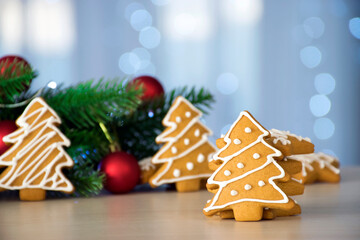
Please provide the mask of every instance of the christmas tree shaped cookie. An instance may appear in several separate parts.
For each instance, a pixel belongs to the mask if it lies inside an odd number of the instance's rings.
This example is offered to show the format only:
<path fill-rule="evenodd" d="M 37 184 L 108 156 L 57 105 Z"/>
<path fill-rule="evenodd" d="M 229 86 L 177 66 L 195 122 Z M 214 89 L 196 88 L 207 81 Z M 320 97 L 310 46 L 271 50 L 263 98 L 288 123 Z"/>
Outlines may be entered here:
<path fill-rule="evenodd" d="M 286 195 L 301 194 L 303 188 L 297 189 L 297 185 L 286 186 L 291 180 L 291 176 L 280 166 L 275 159 L 281 160 L 283 156 L 280 151 L 276 149 L 267 143 L 264 138 L 270 136 L 270 133 L 257 122 L 248 112 L 243 111 L 224 137 L 225 144 L 214 156 L 211 164 L 215 171 L 208 180 L 207 187 L 209 191 L 215 194 L 213 198 L 207 203 L 203 211 L 205 215 L 210 216 L 218 213 L 222 218 L 229 218 L 233 217 L 238 221 L 257 221 L 264 218 L 271 219 L 277 216 L 284 216 L 297 214 L 301 211 L 300 207 L 290 198 Z"/>
<path fill-rule="evenodd" d="M 19 126 L 19 129 L 3 138 L 4 142 L 12 145 L 0 158 L 0 167 L 7 167 L 0 175 L 0 186 L 1 190 L 20 190 L 20 200 L 44 200 L 46 190 L 59 191 L 70 193 L 74 191 L 74 188 L 70 181 L 62 174 L 62 167 L 73 167 L 73 161 L 63 149 L 64 146 L 70 146 L 70 142 L 59 130 L 57 126 L 61 124 L 61 120 L 54 110 L 49 107 L 42 98 L 38 97 L 31 101 L 22 114 L 15 123 Z"/>
<path fill-rule="evenodd" d="M 152 159 L 153 164 L 162 164 L 161 166 L 151 178 L 149 182 L 152 187 L 156 187 L 168 183 L 175 183 L 176 189 L 180 192 L 195 191 L 200 189 L 200 183 L 202 179 L 206 179 L 210 176 L 212 172 L 208 167 L 208 161 L 216 149 L 208 140 L 208 136 L 213 133 L 200 122 L 201 112 L 182 96 L 176 98 L 164 119 L 163 124 L 166 128 L 156 139 L 156 143 L 165 143 L 163 147 L 158 151 Z"/>

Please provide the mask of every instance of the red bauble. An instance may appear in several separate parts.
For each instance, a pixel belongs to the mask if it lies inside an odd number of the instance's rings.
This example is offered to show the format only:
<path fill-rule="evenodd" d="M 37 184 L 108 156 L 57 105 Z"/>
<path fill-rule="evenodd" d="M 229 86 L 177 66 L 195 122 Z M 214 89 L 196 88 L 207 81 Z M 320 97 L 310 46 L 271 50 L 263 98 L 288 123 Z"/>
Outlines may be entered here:
<path fill-rule="evenodd" d="M 125 193 L 131 191 L 136 185 L 139 180 L 140 176 L 140 168 L 137 161 L 135 157 L 125 152 L 121 151 L 117 151 L 109 154 L 101 161 L 100 166 L 100 171 L 105 174 L 105 179 L 104 188 L 109 191 L 113 193 Z"/>
<path fill-rule="evenodd" d="M 12 55 L 8 55 L 1 58 L 0 59 L 0 76 L 6 78 L 10 76 L 5 76 L 5 74 L 7 75 L 10 74 L 8 73 L 13 74 L 18 64 L 23 64 L 23 67 L 31 69 L 31 67 L 27 61 L 23 58 L 19 56 Z M 12 64 L 13 66 L 10 72 L 6 72 L 5 70 L 9 68 Z M 25 84 L 24 83 L 25 90 L 27 90 L 29 89 L 29 85 Z M 16 76 L 20 76 L 21 74 L 22 73 L 18 70 L 16 73 Z"/>
<path fill-rule="evenodd" d="M 15 123 L 15 121 L 7 120 L 3 120 L 5 121 L 0 121 L 0 155 L 2 155 L 9 147 L 3 141 L 3 137 L 17 130 L 17 126 Z"/>
<path fill-rule="evenodd" d="M 29 63 L 23 58 L 19 56 L 12 55 L 8 55 L 1 58 L 0 59 L 0 65 L 2 65 L 2 66 L 0 70 L 0 74 L 3 75 L 8 67 L 10 67 L 10 65 L 15 63 L 15 62 L 19 64 L 23 64 L 24 67 L 30 67 Z M 12 69 L 11 74 L 15 70 L 15 66 L 13 66 Z M 18 77 L 20 73 L 17 73 L 17 75 Z"/>
<path fill-rule="evenodd" d="M 142 85 L 144 91 L 142 96 L 141 97 L 142 100 L 150 100 L 156 97 L 158 97 L 164 94 L 164 90 L 160 82 L 156 79 L 150 76 L 140 76 L 132 80 L 132 83 L 129 85 L 134 85 L 138 86 Z"/>

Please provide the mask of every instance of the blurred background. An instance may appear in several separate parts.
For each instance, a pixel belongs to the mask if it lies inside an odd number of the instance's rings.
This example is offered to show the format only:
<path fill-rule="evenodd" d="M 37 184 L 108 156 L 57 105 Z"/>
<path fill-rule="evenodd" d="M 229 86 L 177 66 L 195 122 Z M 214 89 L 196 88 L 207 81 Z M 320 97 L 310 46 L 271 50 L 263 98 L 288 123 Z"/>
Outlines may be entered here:
<path fill-rule="evenodd" d="M 205 117 L 206 124 L 214 131 L 213 140 L 226 132 L 241 110 L 249 110 L 267 129 L 276 128 L 311 138 L 316 147 L 316 151 L 322 151 L 339 157 L 342 166 L 360 164 L 359 128 L 360 116 L 360 1 L 354 0 L 266 0 L 170 0 L 151 0 L 146 1 L 114 0 L 101 1 L 91 0 L 0 0 L 0 55 L 15 54 L 25 57 L 41 74 L 33 83 L 32 87 L 34 91 L 52 81 L 68 85 L 93 78 L 124 76 L 152 75 L 159 79 L 166 90 L 187 85 L 208 88 L 215 96 L 217 101 L 211 114 Z"/>

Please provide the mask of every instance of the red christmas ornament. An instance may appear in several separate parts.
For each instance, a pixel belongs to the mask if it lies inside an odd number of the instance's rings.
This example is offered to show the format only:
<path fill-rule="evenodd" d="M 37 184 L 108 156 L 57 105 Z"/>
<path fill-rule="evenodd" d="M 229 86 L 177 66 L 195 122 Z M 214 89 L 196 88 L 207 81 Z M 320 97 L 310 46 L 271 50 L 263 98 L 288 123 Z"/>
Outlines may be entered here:
<path fill-rule="evenodd" d="M 0 155 L 2 155 L 9 147 L 3 141 L 3 137 L 13 132 L 18 128 L 14 121 L 9 120 L 5 120 L 0 122 Z"/>
<path fill-rule="evenodd" d="M 119 151 L 108 154 L 101 162 L 100 165 L 100 171 L 105 174 L 105 179 L 104 188 L 109 191 L 113 193 L 125 193 L 131 191 L 136 185 L 139 180 L 140 176 L 140 168 L 136 159 L 134 156 L 123 151 Z"/>
<path fill-rule="evenodd" d="M 7 69 L 12 65 L 13 65 L 11 70 L 10 73 L 11 74 L 13 74 L 18 64 L 23 64 L 24 68 L 28 68 L 31 69 L 31 67 L 29 63 L 23 58 L 19 56 L 13 55 L 8 55 L 1 58 L 0 59 L 0 76 L 7 77 L 3 75 L 7 74 L 10 72 L 6 72 L 6 68 Z M 16 76 L 20 76 L 21 74 L 22 73 L 18 70 L 16 73 Z M 24 83 L 24 87 L 26 88 L 26 91 L 29 87 L 29 85 L 25 85 Z"/>
<path fill-rule="evenodd" d="M 132 83 L 129 85 L 134 85 L 138 86 L 142 85 L 144 91 L 142 96 L 141 97 L 142 100 L 150 100 L 156 97 L 160 96 L 164 94 L 164 90 L 160 82 L 156 79 L 150 76 L 140 76 L 132 80 Z"/>

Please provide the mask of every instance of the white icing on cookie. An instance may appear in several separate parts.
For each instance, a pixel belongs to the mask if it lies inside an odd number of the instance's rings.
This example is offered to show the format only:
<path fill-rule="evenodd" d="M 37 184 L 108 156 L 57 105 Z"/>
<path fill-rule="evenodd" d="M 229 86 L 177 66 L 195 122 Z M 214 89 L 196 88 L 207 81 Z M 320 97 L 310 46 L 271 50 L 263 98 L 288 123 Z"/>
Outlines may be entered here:
<path fill-rule="evenodd" d="M 147 157 L 149 158 L 145 158 L 139 161 L 138 163 L 140 167 L 141 170 L 144 171 L 149 171 L 150 169 L 154 169 L 156 168 L 154 164 L 153 165 L 151 161 L 152 157 Z"/>
<path fill-rule="evenodd" d="M 188 138 L 185 138 L 184 140 L 184 144 L 187 145 L 189 145 L 190 141 Z"/>
<path fill-rule="evenodd" d="M 0 157 L 0 165 L 11 167 L 10 171 L 0 179 L 0 188 L 11 189 L 11 190 L 29 188 L 38 188 L 46 190 L 72 192 L 74 188 L 70 181 L 64 175 L 61 170 L 64 167 L 70 167 L 74 165 L 73 161 L 63 148 L 64 146 L 69 147 L 71 142 L 66 137 L 55 125 L 61 124 L 60 118 L 57 114 L 43 99 L 38 97 L 32 100 L 26 108 L 23 113 L 15 122 L 20 128 L 3 138 L 3 142 L 15 144 Z M 26 173 L 26 176 L 20 186 L 12 186 L 13 182 L 17 180 L 17 178 Z M 26 137 L 30 137 L 35 131 L 39 131 L 27 144 L 20 149 Z M 54 151 L 58 152 L 47 166 L 43 166 L 44 162 L 49 158 Z M 42 106 L 31 112 L 30 111 L 35 104 L 39 104 Z M 8 158 L 15 152 L 13 151 L 18 151 L 16 155 L 11 159 Z M 55 136 L 59 138 L 59 141 L 55 142 L 52 140 Z M 50 113 L 50 117 L 41 120 L 45 115 Z M 36 152 L 44 146 L 47 147 L 41 152 Z M 32 182 L 41 178 L 40 182 L 36 184 Z M 18 161 L 22 161 L 20 165 L 18 167 Z M 50 142 L 52 142 L 50 145 L 46 145 Z"/>
<path fill-rule="evenodd" d="M 177 148 L 174 146 L 171 147 L 171 152 L 174 154 L 178 153 L 177 152 Z"/>
<path fill-rule="evenodd" d="M 225 170 L 224 173 L 225 176 L 230 176 L 231 175 L 231 171 L 227 170 Z"/>
<path fill-rule="evenodd" d="M 198 129 L 197 128 L 194 134 L 197 138 L 198 137 L 200 136 L 200 130 Z"/>
<path fill-rule="evenodd" d="M 249 184 L 246 184 L 244 187 L 245 190 L 249 190 L 253 187 Z"/>
<path fill-rule="evenodd" d="M 285 193 L 275 184 L 274 180 L 283 178 L 285 176 L 285 172 L 281 166 L 274 160 L 274 157 L 279 157 L 282 155 L 280 151 L 274 148 L 265 141 L 264 138 L 269 135 L 269 132 L 260 125 L 248 112 L 244 111 L 245 112 L 241 112 L 238 118 L 232 125 L 230 129 L 227 133 L 224 138 L 226 145 L 217 152 L 214 156 L 214 161 L 221 160 L 222 162 L 221 166 L 215 170 L 215 171 L 210 177 L 207 182 L 209 184 L 215 184 L 219 186 L 219 187 L 212 200 L 211 204 L 210 204 L 204 208 L 204 211 L 207 212 L 218 209 L 222 209 L 234 204 L 242 202 L 249 201 L 267 203 L 285 203 L 289 202 L 289 199 Z M 279 170 L 280 174 L 275 176 L 270 177 L 267 181 L 277 191 L 282 195 L 282 199 L 278 200 L 267 200 L 251 198 L 242 198 L 231 201 L 217 205 L 220 195 L 225 187 L 229 184 L 237 181 L 245 177 L 263 169 L 270 164 L 274 164 L 277 169 Z M 226 181 L 220 181 L 213 179 L 220 173 L 218 172 L 224 171 L 224 166 L 226 166 L 228 162 L 232 160 L 248 149 L 261 142 L 266 147 L 271 149 L 273 153 L 266 156 L 268 160 L 261 166 L 246 172 L 239 176 L 235 176 L 235 177 Z M 237 152 L 230 155 L 224 157 L 220 157 L 220 154 L 226 150 L 230 145 L 232 141 L 229 137 L 234 128 L 237 124 L 243 117 L 248 118 L 262 133 L 255 141 L 245 146 Z"/>
<path fill-rule="evenodd" d="M 304 154 L 293 155 L 286 157 L 289 159 L 300 161 L 302 164 L 302 174 L 304 177 L 307 176 L 307 169 L 310 171 L 314 171 L 314 169 L 312 165 L 313 162 L 317 162 L 319 164 L 320 168 L 327 168 L 331 171 L 336 174 L 340 174 L 340 169 L 337 168 L 331 164 L 335 161 L 338 162 L 338 159 L 329 155 L 319 152 L 320 153 Z"/>
<path fill-rule="evenodd" d="M 177 116 L 175 119 L 177 123 L 180 123 L 181 121 L 181 117 Z"/>
<path fill-rule="evenodd" d="M 252 132 L 251 128 L 247 127 L 246 127 L 244 131 L 247 133 L 251 133 Z"/>
<path fill-rule="evenodd" d="M 244 164 L 240 162 L 240 163 L 237 164 L 237 167 L 240 169 L 244 168 Z"/>
<path fill-rule="evenodd" d="M 234 144 L 238 145 L 241 144 L 241 140 L 239 139 L 234 139 L 233 143 L 234 141 Z"/>
<path fill-rule="evenodd" d="M 187 111 L 185 114 L 186 117 L 189 118 L 191 117 L 191 112 Z"/>
<path fill-rule="evenodd" d="M 179 169 L 174 169 L 173 174 L 173 176 L 177 178 L 180 177 L 181 172 L 180 171 Z"/>
<path fill-rule="evenodd" d="M 232 195 L 230 196 L 234 196 L 238 195 L 238 192 L 235 190 L 231 190 L 230 194 Z"/>
<path fill-rule="evenodd" d="M 294 137 L 299 141 L 303 141 L 311 142 L 311 139 L 307 137 L 304 138 L 300 136 L 298 136 L 289 132 L 290 131 L 283 131 L 275 129 L 268 130 L 273 138 L 274 138 L 273 143 L 276 144 L 277 144 L 279 140 L 283 146 L 284 145 L 291 144 L 291 142 L 288 138 L 288 136 Z"/>
<path fill-rule="evenodd" d="M 205 159 L 204 155 L 200 153 L 197 158 L 197 162 L 202 163 Z"/>
<path fill-rule="evenodd" d="M 194 164 L 191 162 L 187 162 L 186 164 L 186 168 L 190 171 L 194 169 Z"/>
<path fill-rule="evenodd" d="M 265 185 L 265 182 L 261 180 L 259 181 L 258 182 L 258 186 L 260 186 L 261 187 Z"/>
<path fill-rule="evenodd" d="M 260 158 L 260 154 L 256 153 L 254 153 L 253 156 L 254 159 L 259 159 Z"/>

